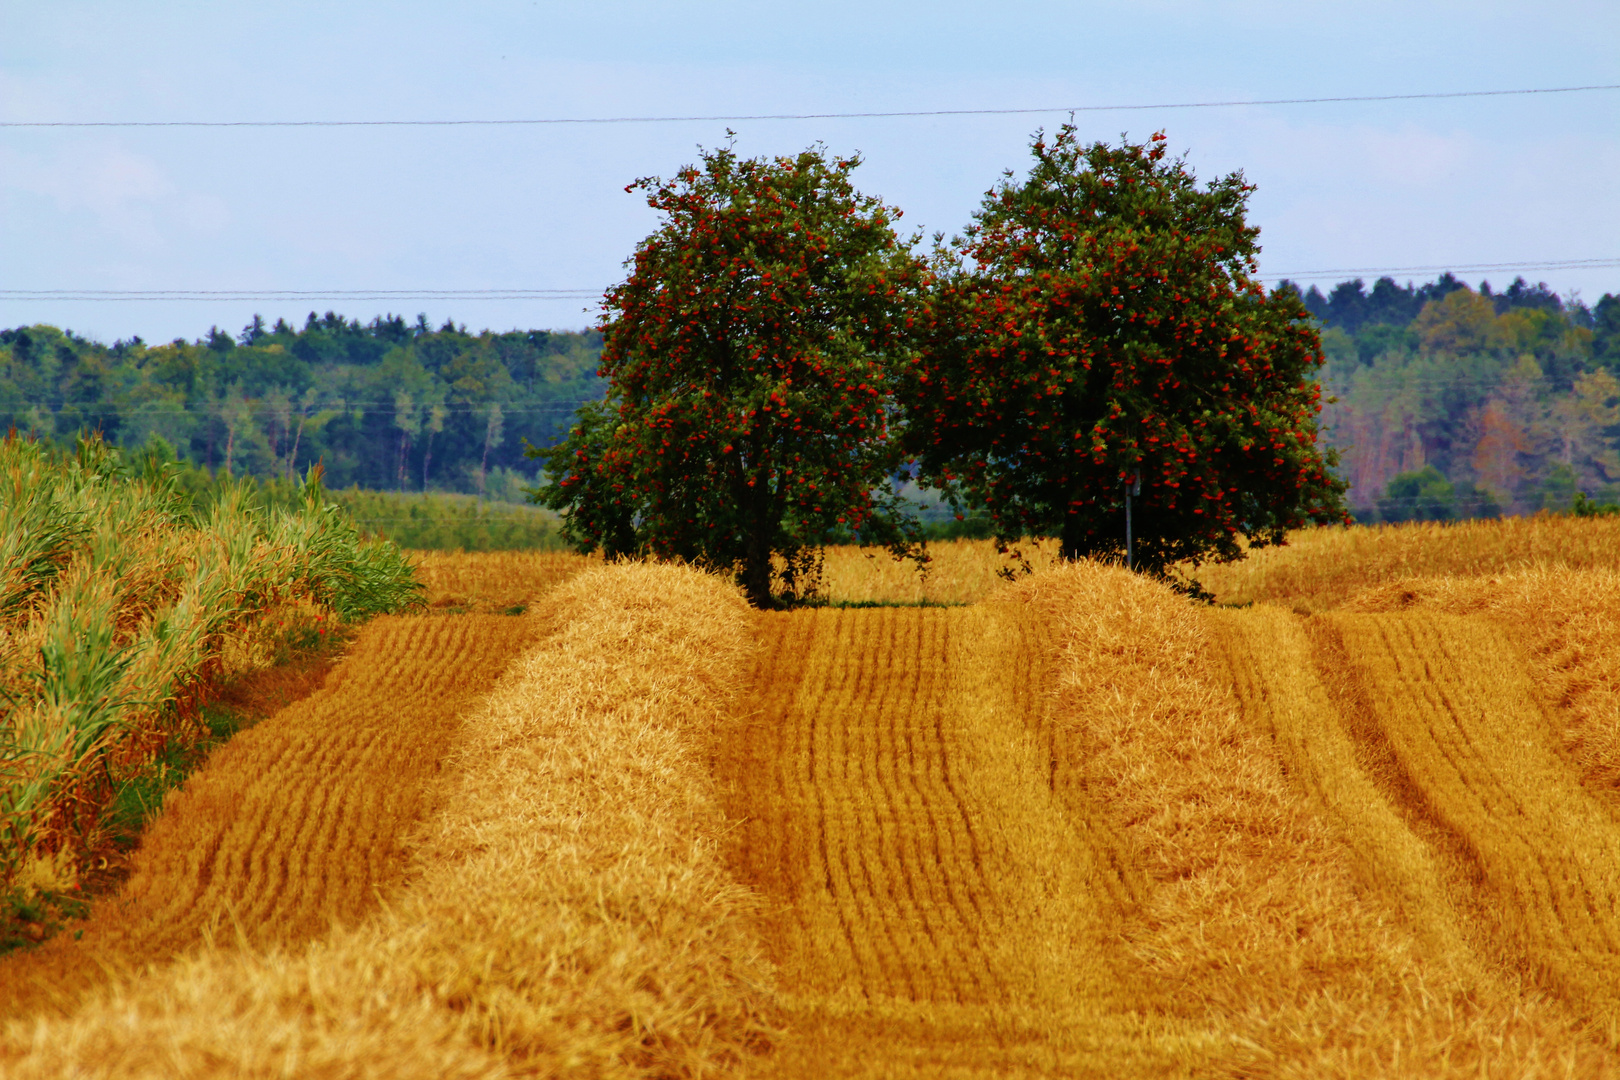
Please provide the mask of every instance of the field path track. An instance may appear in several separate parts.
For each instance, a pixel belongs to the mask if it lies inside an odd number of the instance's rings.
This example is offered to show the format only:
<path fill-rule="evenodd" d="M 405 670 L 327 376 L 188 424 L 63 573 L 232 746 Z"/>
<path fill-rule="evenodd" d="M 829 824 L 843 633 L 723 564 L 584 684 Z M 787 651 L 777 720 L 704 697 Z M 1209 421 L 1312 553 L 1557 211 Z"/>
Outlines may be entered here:
<path fill-rule="evenodd" d="M 1340 836 L 1355 855 L 1361 875 L 1381 889 L 1435 956 L 1469 971 L 1475 960 L 1466 942 L 1459 913 L 1450 901 L 1452 866 L 1411 827 L 1400 800 L 1391 797 L 1392 778 L 1369 768 L 1365 746 L 1353 736 L 1336 697 L 1323 680 L 1337 672 L 1324 672 L 1305 621 L 1282 608 L 1259 606 L 1244 611 L 1211 611 L 1212 627 L 1230 668 L 1234 691 L 1250 721 L 1271 736 L 1285 768 L 1317 807 L 1338 825 Z"/>
<path fill-rule="evenodd" d="M 1481 958 L 1492 960 L 1510 977 L 1526 973 L 1601 1030 L 1620 1020 L 1620 825 L 1613 808 L 1582 787 L 1578 770 L 1554 745 L 1557 725 L 1542 712 L 1526 673 L 1527 665 L 1500 628 L 1484 619 L 1421 611 L 1328 614 L 1307 621 L 1279 608 L 1211 613 L 1240 700 L 1252 723 L 1269 732 L 1290 775 L 1334 822 L 1360 865 L 1361 875 L 1394 904 L 1435 957 L 1470 979 L 1485 973 Z"/>
<path fill-rule="evenodd" d="M 168 959 L 213 937 L 223 944 L 240 939 L 257 946 L 292 944 L 318 936 L 334 922 L 350 923 L 376 906 L 379 891 L 397 882 L 404 869 L 409 832 L 430 808 L 434 781 L 464 713 L 540 630 L 532 619 L 493 615 L 381 617 L 366 625 L 318 690 L 230 740 L 169 800 L 132 859 L 132 874 L 119 894 L 98 904 L 80 942 L 62 934 L 37 950 L 0 959 L 0 1019 L 42 1009 L 70 1010 L 84 991 L 114 974 Z"/>
<path fill-rule="evenodd" d="M 769 936 L 790 1032 L 775 1057 L 779 1076 L 998 1076 L 1090 1073 L 1099 1069 L 1165 1073 L 1148 1021 L 1123 1018 L 1117 1008 L 1141 997 L 1120 964 L 1119 927 L 1137 892 L 1113 837 L 1074 792 L 1062 793 L 1042 722 L 1049 642 L 1013 605 L 981 605 L 969 608 L 826 609 L 758 616 L 762 646 L 748 715 L 722 740 L 717 763 L 731 816 L 743 819 L 733 859 L 743 879 L 772 903 Z"/>
<path fill-rule="evenodd" d="M 1351 670 L 1363 687 L 1382 734 L 1425 804 L 1423 811 L 1452 833 L 1478 869 L 1485 895 L 1480 913 L 1497 921 L 1484 929 L 1512 954 L 1517 954 L 1576 1007 L 1608 1024 L 1620 1019 L 1620 825 L 1613 810 L 1582 787 L 1576 769 L 1554 746 L 1553 726 L 1539 709 L 1522 660 L 1500 629 L 1483 620 L 1415 611 L 1385 614 L 1334 614 L 1327 621 L 1339 632 Z"/>

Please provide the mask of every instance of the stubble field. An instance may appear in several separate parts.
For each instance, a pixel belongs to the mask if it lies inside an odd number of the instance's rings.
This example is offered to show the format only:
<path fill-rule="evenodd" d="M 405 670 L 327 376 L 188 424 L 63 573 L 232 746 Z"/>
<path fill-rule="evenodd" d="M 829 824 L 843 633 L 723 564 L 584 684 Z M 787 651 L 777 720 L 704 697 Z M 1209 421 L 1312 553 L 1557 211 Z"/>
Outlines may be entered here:
<path fill-rule="evenodd" d="M 1055 567 L 1045 549 L 1026 550 L 1035 573 L 1009 586 L 989 545 L 942 544 L 927 583 L 851 550 L 831 553 L 826 583 L 834 599 L 907 605 L 751 613 L 727 583 L 679 568 L 440 557 L 425 569 L 441 614 L 376 622 L 317 693 L 241 736 L 170 800 L 121 896 L 101 902 L 83 937 L 0 960 L 3 1075 L 656 1076 L 1610 1076 L 1620 1071 L 1620 529 L 1605 521 L 1537 520 L 1453 527 L 1325 531 L 1200 576 L 1229 606 L 1199 606 L 1112 567 Z"/>

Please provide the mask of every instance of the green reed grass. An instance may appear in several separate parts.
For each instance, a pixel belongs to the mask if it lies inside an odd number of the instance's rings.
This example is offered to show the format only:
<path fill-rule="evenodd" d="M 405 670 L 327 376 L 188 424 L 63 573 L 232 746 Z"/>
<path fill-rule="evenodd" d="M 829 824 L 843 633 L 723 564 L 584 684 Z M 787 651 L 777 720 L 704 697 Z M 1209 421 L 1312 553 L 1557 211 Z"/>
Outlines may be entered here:
<path fill-rule="evenodd" d="M 202 510 L 176 481 L 174 465 L 149 456 L 129 459 L 97 438 L 80 439 L 71 454 L 13 436 L 0 443 L 0 889 L 10 891 L 21 868 L 44 855 L 88 857 L 107 836 L 103 827 L 120 777 L 180 743 L 207 735 L 198 713 L 231 645 L 251 637 L 271 611 L 291 605 L 313 605 L 346 622 L 421 605 L 423 592 L 397 545 L 364 537 L 349 516 L 325 499 L 318 468 L 311 470 L 288 505 L 267 506 L 252 485 L 223 483 Z"/>

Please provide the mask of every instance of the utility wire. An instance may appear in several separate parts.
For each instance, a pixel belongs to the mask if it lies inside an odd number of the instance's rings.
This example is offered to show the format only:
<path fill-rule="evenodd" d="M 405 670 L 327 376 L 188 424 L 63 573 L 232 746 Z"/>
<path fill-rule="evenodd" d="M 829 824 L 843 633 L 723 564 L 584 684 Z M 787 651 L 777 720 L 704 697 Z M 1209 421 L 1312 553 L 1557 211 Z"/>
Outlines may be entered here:
<path fill-rule="evenodd" d="M 956 109 L 714 115 L 668 115 L 538 118 L 412 120 L 263 120 L 229 121 L 180 120 L 161 121 L 0 121 L 2 128 L 326 128 L 349 127 L 478 127 L 813 120 L 830 119 L 873 119 L 1132 111 L 1345 103 L 1361 103 L 1562 94 L 1620 90 L 1620 84 L 1595 84 L 1580 86 L 1393 94 L 1100 105 L 1073 105 L 1030 108 Z"/>
<path fill-rule="evenodd" d="M 343 300 L 356 301 L 443 300 L 497 301 L 518 300 L 593 300 L 602 296 L 602 290 L 583 288 L 532 289 L 519 288 L 487 289 L 357 290 L 185 290 L 0 289 L 0 301 L 58 301 L 91 302 L 116 301 L 262 302 Z M 1440 272 L 1467 273 L 1514 271 L 1605 269 L 1620 268 L 1620 257 L 1392 267 L 1357 267 L 1300 271 L 1264 272 L 1264 278 L 1299 280 L 1323 280 L 1363 274 L 1385 275 Z"/>
<path fill-rule="evenodd" d="M 1436 273 L 1440 272 L 1469 273 L 1498 271 L 1603 269 L 1620 267 L 1620 257 L 1539 261 L 1511 263 L 1485 263 L 1392 267 L 1361 267 L 1302 271 L 1266 272 L 1265 277 L 1300 279 L 1323 279 L 1356 274 L 1371 274 Z"/>
<path fill-rule="evenodd" d="M 336 300 L 359 301 L 445 300 L 503 301 L 512 300 L 592 300 L 602 296 L 599 290 L 577 289 L 430 289 L 408 290 L 371 289 L 355 290 L 178 290 L 0 289 L 0 300 L 100 302 L 109 301 L 230 301 L 294 302 Z"/>

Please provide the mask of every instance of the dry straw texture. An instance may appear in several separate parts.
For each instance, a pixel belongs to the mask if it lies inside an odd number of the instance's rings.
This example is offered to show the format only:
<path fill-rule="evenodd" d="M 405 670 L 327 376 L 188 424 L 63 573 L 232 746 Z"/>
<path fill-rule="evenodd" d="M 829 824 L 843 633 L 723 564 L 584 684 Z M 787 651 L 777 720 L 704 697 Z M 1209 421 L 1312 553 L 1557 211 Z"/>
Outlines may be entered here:
<path fill-rule="evenodd" d="M 1287 546 L 1256 550 L 1240 563 L 1202 567 L 1195 576 L 1224 603 L 1268 602 L 1321 609 L 1339 605 L 1363 589 L 1421 575 L 1487 576 L 1539 567 L 1575 570 L 1620 569 L 1620 519 L 1540 515 L 1449 524 L 1419 523 L 1388 526 L 1314 529 L 1290 534 Z"/>
<path fill-rule="evenodd" d="M 407 833 L 420 823 L 446 747 L 459 731 L 462 712 L 492 684 L 513 657 L 534 643 L 534 623 L 500 616 L 437 617 L 385 616 L 366 626 L 316 692 L 230 741 L 183 788 L 174 790 L 130 861 L 131 877 L 117 897 L 101 904 L 79 940 L 62 935 L 40 949 L 0 959 L 0 1017 L 46 1008 L 70 1009 L 84 988 L 198 945 L 207 937 L 231 941 L 239 933 L 256 945 L 291 944 L 322 935 L 334 921 L 352 923 L 376 906 L 377 889 L 394 885 L 404 869 Z"/>
<path fill-rule="evenodd" d="M 1050 650 L 1041 625 L 1015 604 L 945 609 L 825 610 L 758 616 L 764 646 L 755 676 L 755 714 L 737 719 L 716 761 L 733 814 L 748 818 L 732 849 L 740 873 L 774 903 L 766 932 L 780 969 L 781 1003 L 789 1030 L 771 1064 L 773 1074 L 792 1076 L 1164 1075 L 1183 1055 L 1182 1041 L 1163 1022 L 1129 1014 L 1138 990 L 1119 962 L 1120 920 L 1136 889 L 1098 809 L 1078 790 L 1054 790 L 1042 729 Z"/>
<path fill-rule="evenodd" d="M 498 613 L 528 604 L 551 588 L 588 567 L 601 564 L 599 559 L 566 552 L 536 551 L 465 552 L 459 551 L 411 551 L 409 555 L 417 580 L 426 588 L 428 601 L 433 608 Z"/>
<path fill-rule="evenodd" d="M 1151 883 L 1138 921 L 1126 936 L 1151 983 L 1172 988 L 1188 1020 L 1218 1031 L 1226 1044 L 1205 1067 L 1259 1076 L 1608 1075 L 1614 1071 L 1613 1050 L 1582 1038 L 1567 1011 L 1511 984 L 1502 986 L 1457 954 L 1454 914 L 1425 912 L 1411 894 L 1428 870 L 1412 861 L 1415 844 L 1397 832 L 1385 838 L 1399 873 L 1369 875 L 1356 847 L 1391 820 L 1369 814 L 1351 829 L 1320 800 L 1323 785 L 1346 801 L 1366 784 L 1330 772 L 1348 765 L 1344 745 L 1303 748 L 1317 762 L 1314 782 L 1299 755 L 1299 729 L 1335 721 L 1321 714 L 1278 721 L 1275 712 L 1319 708 L 1325 697 L 1308 686 L 1313 670 L 1274 628 L 1240 622 L 1265 612 L 1224 614 L 1194 608 L 1161 588 L 1111 569 L 1076 566 L 1022 586 L 1060 626 L 1062 715 L 1072 727 L 1061 744 L 1084 757 L 1076 771 L 1122 829 Z M 1261 689 L 1233 697 L 1233 683 Z"/>
<path fill-rule="evenodd" d="M 1055 565 L 1058 545 L 1049 539 L 1016 544 L 1017 558 L 1000 554 L 991 540 L 951 540 L 928 545 L 930 560 L 926 573 L 919 573 L 914 562 L 894 559 L 881 549 L 841 546 L 825 549 L 824 591 L 834 602 L 879 602 L 913 604 L 960 604 L 977 602 L 993 592 L 1002 582 L 999 572 L 1005 569 L 1020 569 L 1019 557 L 1036 572 Z"/>
<path fill-rule="evenodd" d="M 739 874 L 773 903 L 765 926 L 788 1030 L 769 1066 L 783 1076 L 1241 1075 L 1246 1076 L 1602 1076 L 1616 1073 L 1613 1042 L 1583 1033 L 1583 1022 L 1603 1019 L 1554 981 L 1522 986 L 1460 888 L 1455 852 L 1395 800 L 1349 719 L 1306 620 L 1283 611 L 1211 612 L 1117 569 L 1075 565 L 1036 575 L 968 609 L 829 610 L 758 616 L 763 648 L 754 681 L 758 714 L 738 718 L 719 743 L 717 766 L 732 815 L 749 819 L 731 849 Z"/>
<path fill-rule="evenodd" d="M 1357 594 L 1346 607 L 1360 611 L 1397 611 L 1415 607 L 1483 618 L 1505 630 L 1531 664 L 1532 688 L 1547 714 L 1553 718 L 1565 751 L 1576 764 L 1587 789 L 1620 808 L 1620 573 L 1611 568 L 1580 571 L 1546 568 L 1479 577 L 1452 576 L 1410 579 Z"/>
<path fill-rule="evenodd" d="M 635 565 L 592 570 L 559 587 L 530 617 L 557 631 L 519 661 L 468 719 L 442 811 L 425 831 L 413 880 L 368 922 L 298 949 L 208 951 L 98 994 L 71 1018 L 10 1024 L 0 1056 L 8 1076 L 267 1076 L 420 1077 L 716 1075 L 743 1061 L 763 1035 L 760 987 L 767 974 L 752 937 L 752 898 L 727 876 L 717 848 L 724 828 L 700 746 L 712 730 L 749 652 L 746 609 L 733 587 L 693 571 Z"/>
<path fill-rule="evenodd" d="M 1580 1008 L 1601 1029 L 1620 1033 L 1620 826 L 1611 810 L 1581 787 L 1578 776 L 1561 759 L 1516 652 L 1500 629 L 1486 621 L 1420 610 L 1395 613 L 1333 615 L 1328 624 L 1339 635 L 1353 675 L 1363 688 L 1375 726 L 1437 825 L 1456 841 L 1475 880 L 1475 927 L 1522 968 Z"/>

